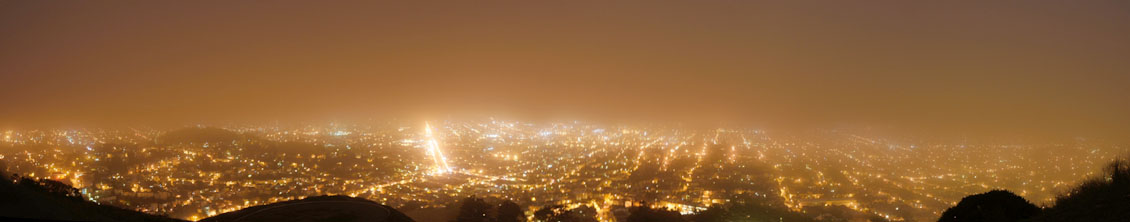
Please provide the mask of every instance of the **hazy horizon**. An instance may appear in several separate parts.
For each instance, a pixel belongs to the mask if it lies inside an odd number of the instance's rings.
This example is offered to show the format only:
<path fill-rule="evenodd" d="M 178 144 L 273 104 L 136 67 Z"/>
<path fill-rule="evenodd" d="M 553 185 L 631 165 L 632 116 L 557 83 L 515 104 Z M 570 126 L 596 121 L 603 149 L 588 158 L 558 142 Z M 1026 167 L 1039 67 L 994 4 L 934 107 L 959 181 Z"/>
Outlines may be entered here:
<path fill-rule="evenodd" d="M 1102 1 L 1071 3 L 1054 1 L 996 2 L 888 2 L 865 4 L 832 1 L 804 3 L 761 2 L 549 3 L 544 2 L 408 3 L 283 1 L 268 5 L 235 1 L 151 2 L 138 1 L 74 2 L 5 1 L 0 8 L 0 92 L 0 127 L 161 125 L 241 121 L 310 121 L 380 118 L 502 117 L 529 120 L 651 121 L 786 128 L 814 128 L 844 126 L 892 126 L 901 128 L 973 132 L 1040 132 L 1128 135 L 1130 126 L 1130 35 L 1130 5 L 1124 2 Z"/>

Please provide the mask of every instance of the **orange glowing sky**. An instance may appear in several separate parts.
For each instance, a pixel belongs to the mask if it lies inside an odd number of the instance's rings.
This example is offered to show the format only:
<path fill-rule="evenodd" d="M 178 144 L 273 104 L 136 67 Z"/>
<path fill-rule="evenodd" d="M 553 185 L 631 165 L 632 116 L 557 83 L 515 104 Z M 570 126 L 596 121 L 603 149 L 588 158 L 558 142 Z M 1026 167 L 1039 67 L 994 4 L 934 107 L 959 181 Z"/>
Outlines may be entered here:
<path fill-rule="evenodd" d="M 770 125 L 900 124 L 917 126 L 1031 128 L 1125 129 L 1130 123 L 1130 6 L 1126 1 L 802 1 L 642 1 L 638 2 L 458 1 L 401 2 L 285 1 L 1 1 L 0 10 L 0 124 L 5 125 L 137 123 L 404 116 L 497 115 L 543 118 L 733 122 Z"/>

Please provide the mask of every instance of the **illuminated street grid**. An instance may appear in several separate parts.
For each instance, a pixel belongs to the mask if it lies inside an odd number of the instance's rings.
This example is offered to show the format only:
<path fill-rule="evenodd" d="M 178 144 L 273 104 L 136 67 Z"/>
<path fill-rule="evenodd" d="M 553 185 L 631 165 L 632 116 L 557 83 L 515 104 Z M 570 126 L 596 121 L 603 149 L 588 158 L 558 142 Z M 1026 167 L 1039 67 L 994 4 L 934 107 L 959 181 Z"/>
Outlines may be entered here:
<path fill-rule="evenodd" d="M 246 136 L 223 142 L 163 142 L 164 129 L 4 130 L 0 157 L 10 172 L 32 177 L 58 179 L 78 187 L 91 201 L 192 220 L 256 205 L 324 194 L 340 194 L 365 198 L 396 207 L 424 208 L 449 206 L 468 196 L 508 199 L 533 208 L 551 204 L 595 207 L 601 220 L 613 220 L 612 212 L 641 201 L 689 213 L 744 197 L 806 213 L 814 206 L 841 206 L 894 220 L 935 220 L 941 211 L 968 195 L 1002 187 L 1043 205 L 1117 155 L 1127 152 L 1125 147 L 1081 138 L 1069 143 L 1013 143 L 874 136 L 865 131 L 833 130 L 784 133 L 749 129 L 695 129 L 667 126 L 617 126 L 573 122 L 541 124 L 494 120 L 450 121 L 392 121 L 359 125 L 341 124 L 311 125 L 297 127 L 236 125 L 221 127 Z"/>

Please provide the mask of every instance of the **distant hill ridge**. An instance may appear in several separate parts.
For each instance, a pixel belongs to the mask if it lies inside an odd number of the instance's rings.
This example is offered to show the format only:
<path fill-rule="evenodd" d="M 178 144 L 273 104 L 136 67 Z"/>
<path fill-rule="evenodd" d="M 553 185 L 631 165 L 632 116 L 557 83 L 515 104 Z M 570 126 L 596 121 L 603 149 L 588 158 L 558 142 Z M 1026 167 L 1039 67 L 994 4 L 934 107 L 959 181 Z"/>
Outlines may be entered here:
<path fill-rule="evenodd" d="M 239 141 L 257 139 L 252 136 L 224 129 L 212 127 L 189 127 L 176 130 L 170 131 L 158 137 L 156 142 L 160 144 L 197 143 L 229 143 L 233 141 Z"/>
<path fill-rule="evenodd" d="M 240 143 L 242 148 L 247 148 L 253 150 L 268 152 L 298 153 L 307 154 L 317 153 L 325 150 L 325 147 L 314 144 L 299 142 L 280 142 L 272 141 L 247 133 L 241 133 L 221 128 L 211 127 L 188 127 L 167 132 L 159 137 L 154 141 L 158 144 L 166 145 L 179 144 L 190 144 L 194 145 L 211 144 L 217 148 L 223 147 L 235 143 Z"/>

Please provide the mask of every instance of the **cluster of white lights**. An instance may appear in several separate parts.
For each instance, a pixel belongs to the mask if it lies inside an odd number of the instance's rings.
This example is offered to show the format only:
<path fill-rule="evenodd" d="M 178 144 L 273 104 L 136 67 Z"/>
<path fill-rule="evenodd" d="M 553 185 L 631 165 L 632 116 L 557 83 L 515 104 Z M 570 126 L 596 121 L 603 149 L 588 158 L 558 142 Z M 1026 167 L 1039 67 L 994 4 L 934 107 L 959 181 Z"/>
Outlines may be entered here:
<path fill-rule="evenodd" d="M 425 121 L 425 126 L 426 148 L 429 155 L 432 156 L 436 168 L 436 172 L 440 174 L 452 172 L 452 168 L 448 165 L 447 160 L 442 151 L 439 147 L 438 143 L 433 135 L 430 125 Z"/>

